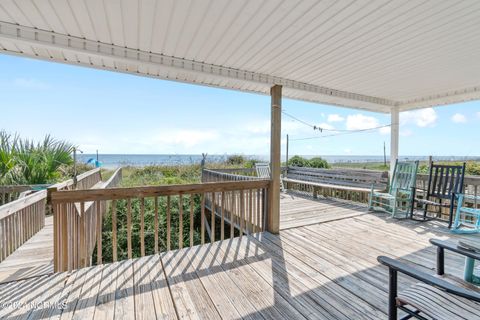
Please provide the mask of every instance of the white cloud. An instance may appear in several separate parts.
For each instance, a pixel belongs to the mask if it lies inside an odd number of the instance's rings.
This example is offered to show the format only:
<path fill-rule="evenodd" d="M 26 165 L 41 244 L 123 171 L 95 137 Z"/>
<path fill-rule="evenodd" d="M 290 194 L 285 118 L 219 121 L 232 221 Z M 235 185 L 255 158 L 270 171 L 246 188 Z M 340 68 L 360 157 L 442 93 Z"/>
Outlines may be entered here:
<path fill-rule="evenodd" d="M 405 125 L 413 123 L 419 127 L 429 127 L 434 126 L 438 118 L 436 111 L 432 108 L 426 108 L 419 110 L 413 111 L 409 111 L 400 113 L 400 124 Z"/>
<path fill-rule="evenodd" d="M 13 84 L 16 86 L 25 88 L 34 89 L 46 89 L 50 87 L 48 84 L 33 78 L 17 78 L 13 80 Z"/>
<path fill-rule="evenodd" d="M 337 114 L 330 114 L 329 116 L 328 114 L 328 118 L 327 121 L 330 122 L 341 122 L 345 120 L 345 118 Z"/>
<path fill-rule="evenodd" d="M 245 128 L 248 132 L 256 134 L 259 133 L 266 133 L 270 132 L 270 125 L 271 125 L 269 120 L 264 120 L 262 121 L 253 122 L 249 122 L 246 128 Z"/>
<path fill-rule="evenodd" d="M 348 149 L 344 149 L 344 153 L 347 154 L 351 154 L 352 153 L 351 149 L 347 148 Z"/>
<path fill-rule="evenodd" d="M 479 119 L 480 117 L 480 112 L 477 112 L 476 114 Z"/>
<path fill-rule="evenodd" d="M 368 116 L 366 116 L 362 114 L 356 114 L 354 115 L 348 115 L 346 121 L 346 126 L 347 130 L 359 130 L 368 129 L 372 128 L 377 127 L 380 125 L 378 119 L 374 117 Z"/>
<path fill-rule="evenodd" d="M 458 113 L 457 113 L 452 116 L 452 121 L 455 123 L 463 123 L 467 122 L 467 120 L 465 116 L 465 115 Z"/>

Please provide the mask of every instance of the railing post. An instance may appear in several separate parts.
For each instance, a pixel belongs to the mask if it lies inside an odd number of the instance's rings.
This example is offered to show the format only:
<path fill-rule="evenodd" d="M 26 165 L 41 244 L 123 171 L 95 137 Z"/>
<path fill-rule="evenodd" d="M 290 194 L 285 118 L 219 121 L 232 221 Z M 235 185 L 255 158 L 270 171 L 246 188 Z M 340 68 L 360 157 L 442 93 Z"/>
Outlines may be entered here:
<path fill-rule="evenodd" d="M 53 236 L 54 258 L 53 256 L 54 269 L 55 273 L 60 271 L 59 257 L 60 251 L 59 243 L 60 229 L 60 220 L 58 206 L 52 203 L 52 194 L 58 191 L 57 187 L 48 187 L 47 190 L 47 205 L 52 213 L 53 215 Z"/>
<path fill-rule="evenodd" d="M 398 160 L 399 146 L 399 111 L 398 106 L 394 106 L 391 110 L 391 132 L 390 155 L 390 183 L 393 178 L 393 172 L 395 165 L 397 158 Z"/>

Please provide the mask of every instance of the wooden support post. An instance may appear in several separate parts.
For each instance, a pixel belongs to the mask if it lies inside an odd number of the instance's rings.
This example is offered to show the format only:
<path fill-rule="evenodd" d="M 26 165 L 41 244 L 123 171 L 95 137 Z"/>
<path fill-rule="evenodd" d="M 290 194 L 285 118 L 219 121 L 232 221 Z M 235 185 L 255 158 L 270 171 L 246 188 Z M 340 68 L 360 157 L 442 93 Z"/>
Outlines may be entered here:
<path fill-rule="evenodd" d="M 390 181 L 391 181 L 393 177 L 393 173 L 396 161 L 398 157 L 399 149 L 399 110 L 397 106 L 391 108 L 391 132 L 390 155 Z"/>
<path fill-rule="evenodd" d="M 281 164 L 281 108 L 282 86 L 278 85 L 274 85 L 271 89 L 271 139 L 270 154 L 271 176 L 271 188 L 269 194 L 269 213 L 268 217 L 267 230 L 272 233 L 277 234 L 279 233 L 280 214 L 280 186 Z"/>

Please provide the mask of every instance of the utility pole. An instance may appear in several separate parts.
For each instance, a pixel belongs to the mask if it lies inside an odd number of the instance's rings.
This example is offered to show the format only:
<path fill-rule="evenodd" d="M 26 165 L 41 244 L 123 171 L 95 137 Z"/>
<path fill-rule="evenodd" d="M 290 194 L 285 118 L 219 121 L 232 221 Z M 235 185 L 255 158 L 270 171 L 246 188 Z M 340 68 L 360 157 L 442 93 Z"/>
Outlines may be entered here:
<path fill-rule="evenodd" d="M 289 151 L 289 136 L 287 133 L 286 138 L 286 166 L 288 169 L 288 165 Z"/>
<path fill-rule="evenodd" d="M 74 160 L 73 169 L 73 184 L 75 189 L 76 189 L 77 181 L 77 167 L 76 169 L 77 156 L 76 151 L 77 153 L 77 149 L 74 146 L 73 151 L 73 162 Z"/>
<path fill-rule="evenodd" d="M 384 140 L 384 149 L 383 147 L 384 151 L 383 149 L 384 153 L 384 165 L 386 168 L 387 163 L 386 165 L 387 162 L 386 157 L 386 144 Z"/>
<path fill-rule="evenodd" d="M 74 189 L 76 189 L 77 185 L 77 165 L 76 167 L 77 161 L 77 151 L 80 151 L 78 152 L 83 153 L 83 151 L 79 150 L 75 147 L 73 149 L 73 160 L 74 162 L 73 167 L 74 165 L 73 181 Z"/>

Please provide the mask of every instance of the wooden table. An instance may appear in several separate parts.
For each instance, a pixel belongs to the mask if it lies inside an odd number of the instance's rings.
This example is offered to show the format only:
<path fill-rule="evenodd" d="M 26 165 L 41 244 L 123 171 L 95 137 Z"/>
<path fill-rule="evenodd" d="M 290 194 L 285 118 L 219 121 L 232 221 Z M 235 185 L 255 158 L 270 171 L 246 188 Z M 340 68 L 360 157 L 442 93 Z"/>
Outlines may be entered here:
<path fill-rule="evenodd" d="M 461 248 L 455 243 L 451 241 L 447 241 L 434 239 L 429 240 L 433 245 L 437 246 L 437 273 L 441 276 L 444 272 L 444 250 L 446 249 L 455 252 L 464 256 L 465 257 L 464 280 L 470 283 L 476 284 L 480 284 L 480 277 L 473 275 L 475 260 L 480 261 L 480 252 L 476 251 L 473 251 Z"/>

